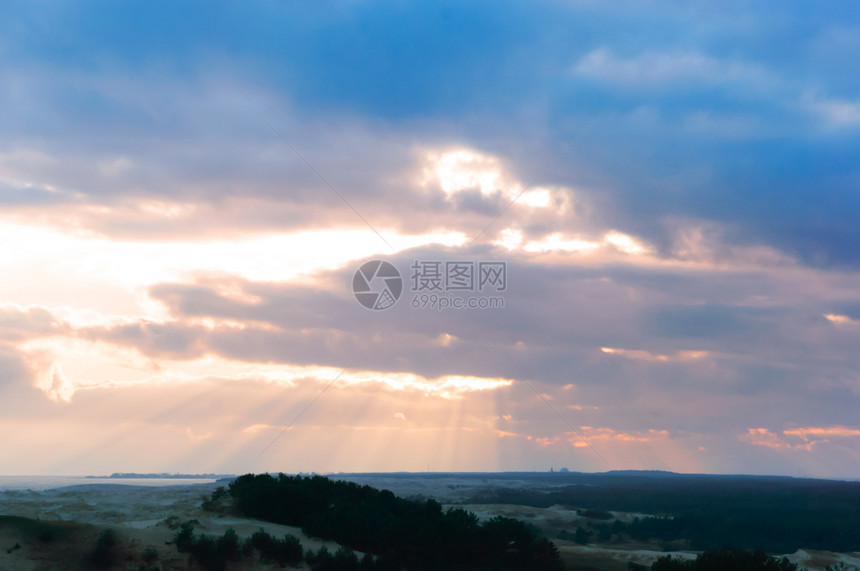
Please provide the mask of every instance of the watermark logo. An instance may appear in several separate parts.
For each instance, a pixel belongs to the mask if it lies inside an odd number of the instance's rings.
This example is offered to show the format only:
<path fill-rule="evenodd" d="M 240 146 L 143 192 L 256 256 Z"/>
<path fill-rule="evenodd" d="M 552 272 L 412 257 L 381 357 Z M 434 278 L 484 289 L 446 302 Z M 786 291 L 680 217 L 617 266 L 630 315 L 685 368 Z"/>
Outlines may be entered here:
<path fill-rule="evenodd" d="M 372 260 L 362 264 L 354 274 L 352 287 L 355 298 L 364 307 L 371 310 L 383 310 L 392 307 L 402 295 L 403 281 L 400 273 L 395 266 L 385 260 Z"/>
<path fill-rule="evenodd" d="M 502 292 L 507 289 L 507 281 L 506 262 L 441 261 L 415 260 L 411 267 L 412 293 L 419 293 L 480 292 L 491 290 Z"/>
<path fill-rule="evenodd" d="M 410 281 L 412 297 L 409 303 L 413 309 L 433 309 L 440 311 L 451 309 L 498 309 L 506 307 L 504 297 L 487 295 L 492 292 L 500 293 L 507 290 L 507 262 L 458 260 L 452 261 L 430 260 L 414 260 L 410 267 Z M 403 289 L 403 281 L 400 273 L 390 262 L 374 260 L 361 265 L 353 277 L 353 292 L 357 300 L 365 307 L 372 310 L 386 309 L 394 305 L 400 297 Z M 467 293 L 480 294 L 468 296 Z"/>

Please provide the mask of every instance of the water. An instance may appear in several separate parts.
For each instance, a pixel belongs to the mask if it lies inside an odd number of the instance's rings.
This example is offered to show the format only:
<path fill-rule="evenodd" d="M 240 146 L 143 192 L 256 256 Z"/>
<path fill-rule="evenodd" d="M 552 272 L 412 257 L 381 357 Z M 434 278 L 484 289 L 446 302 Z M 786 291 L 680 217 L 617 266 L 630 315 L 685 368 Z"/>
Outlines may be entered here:
<path fill-rule="evenodd" d="M 211 483 L 217 480 L 202 478 L 120 478 L 73 476 L 0 476 L 0 490 L 29 490 L 38 491 L 61 487 L 100 484 L 106 484 L 136 486 L 169 486 Z"/>

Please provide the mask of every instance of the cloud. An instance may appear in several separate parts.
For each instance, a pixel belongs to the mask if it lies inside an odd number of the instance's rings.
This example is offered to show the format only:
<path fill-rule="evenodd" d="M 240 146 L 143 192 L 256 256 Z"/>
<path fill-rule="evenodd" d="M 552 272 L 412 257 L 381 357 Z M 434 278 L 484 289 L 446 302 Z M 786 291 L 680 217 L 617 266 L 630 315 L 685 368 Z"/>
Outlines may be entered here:
<path fill-rule="evenodd" d="M 791 445 L 782 440 L 777 434 L 772 432 L 765 428 L 749 428 L 747 433 L 740 436 L 739 439 L 750 444 L 757 446 L 764 446 L 770 448 L 778 449 L 791 448 Z"/>
<path fill-rule="evenodd" d="M 162 318 L 72 319 L 65 330 L 18 334 L 27 351 L 44 351 L 48 363 L 58 364 L 66 386 L 89 388 L 117 386 L 122 382 L 178 382 L 220 375 L 240 379 L 298 379 L 312 367 L 331 368 L 318 378 L 333 378 L 344 364 L 361 354 L 359 369 L 368 373 L 352 380 L 383 389 L 461 395 L 458 378 L 528 380 L 559 400 L 561 387 L 576 383 L 576 394 L 562 399 L 557 406 L 577 413 L 627 415 L 639 431 L 668 414 L 698 431 L 718 430 L 717 416 L 706 412 L 718 401 L 736 421 L 749 422 L 761 416 L 760 403 L 778 401 L 813 424 L 823 419 L 780 393 L 786 388 L 828 404 L 831 413 L 851 417 L 849 402 L 839 397 L 839 387 L 851 386 L 849 341 L 820 317 L 822 300 L 842 300 L 857 287 L 855 278 L 796 268 L 691 265 L 633 256 L 634 263 L 560 264 L 527 252 L 505 254 L 512 286 L 505 294 L 506 310 L 438 313 L 411 309 L 408 296 L 386 314 L 373 317 L 355 303 L 348 288 L 354 267 L 316 273 L 312 281 L 260 282 L 228 277 L 207 277 L 194 282 L 164 283 L 150 288 L 151 301 L 162 304 Z M 407 279 L 413 259 L 459 259 L 463 252 L 425 246 L 390 258 Z M 392 327 L 368 351 L 362 349 L 381 329 L 380 317 Z M 668 408 L 681 397 L 689 404 L 683 413 Z M 767 413 L 769 421 L 778 421 L 782 412 Z M 715 306 L 701 304 L 706 298 L 722 302 Z M 504 251 L 485 251 L 488 260 Z M 50 366 L 40 368 L 51 378 Z M 757 297 L 764 287 L 768 298 Z"/>
<path fill-rule="evenodd" d="M 650 429 L 633 433 L 620 432 L 608 427 L 600 427 L 582 426 L 579 431 L 566 433 L 560 436 L 538 438 L 534 439 L 538 445 L 542 447 L 556 446 L 566 444 L 576 448 L 586 448 L 590 446 L 602 446 L 608 443 L 648 443 L 669 438 L 669 433 L 665 430 Z"/>
<path fill-rule="evenodd" d="M 710 57 L 694 51 L 672 53 L 653 51 L 646 51 L 626 59 L 617 56 L 610 48 L 603 46 L 583 55 L 573 67 L 574 74 L 609 82 L 642 86 L 655 86 L 676 84 L 687 81 L 708 84 L 736 82 L 746 85 L 765 84 L 769 82 L 768 74 L 756 65 L 741 61 L 725 61 Z"/>
<path fill-rule="evenodd" d="M 747 434 L 741 435 L 740 439 L 752 445 L 763 446 L 776 449 L 790 449 L 812 451 L 814 446 L 830 442 L 833 439 L 855 438 L 860 437 L 860 430 L 842 426 L 832 426 L 828 427 L 807 427 L 782 430 L 782 436 L 764 428 L 748 429 Z"/>
<path fill-rule="evenodd" d="M 810 436 L 827 437 L 856 437 L 860 436 L 860 430 L 842 426 L 835 426 L 831 427 L 808 427 L 792 429 L 783 431 L 784 434 L 800 437 L 804 440 L 809 440 Z"/>
<path fill-rule="evenodd" d="M 756 323 L 754 315 L 761 312 L 752 308 L 736 306 L 706 305 L 683 306 L 676 305 L 664 308 L 654 307 L 652 315 L 646 317 L 646 329 L 657 335 L 670 337 L 703 338 L 723 336 L 746 331 Z"/>
<path fill-rule="evenodd" d="M 284 447 L 263 469 L 442 469 L 539 469 L 565 462 L 584 470 L 631 467 L 792 472 L 807 448 L 828 461 L 802 468 L 813 475 L 855 473 L 858 459 L 850 453 L 860 388 L 855 336 L 858 302 L 856 82 L 849 72 L 858 46 L 844 7 L 786 9 L 774 26 L 772 10 L 733 3 L 709 10 L 648 4 L 536 3 L 393 6 L 333 1 L 314 11 L 287 5 L 214 10 L 204 22 L 183 7 L 158 2 L 131 8 L 56 5 L 39 11 L 17 4 L 0 24 L 0 104 L 7 112 L 0 140 L 0 353 L 1 429 L 15 436 L 0 461 L 32 472 L 118 470 L 212 470 L 251 466 L 257 453 L 285 426 Z M 386 312 L 367 312 L 355 302 L 349 285 L 358 263 L 382 256 L 400 268 L 407 285 L 414 260 L 507 262 L 504 309 L 432 311 L 412 308 L 412 290 Z M 586 427 L 601 455 L 571 441 L 570 426 Z M 295 426 L 289 423 L 335 378 L 336 382 Z M 761 445 L 790 454 L 763 456 Z"/>
<path fill-rule="evenodd" d="M 600 350 L 604 353 L 621 356 L 630 359 L 661 362 L 680 361 L 688 361 L 706 358 L 708 355 L 708 351 L 680 351 L 675 355 L 666 355 L 656 354 L 648 351 L 623 349 L 606 347 L 601 347 Z"/>
<path fill-rule="evenodd" d="M 6 304 L 0 306 L 0 338 L 6 341 L 21 341 L 35 337 L 61 334 L 68 331 L 68 324 L 61 318 L 55 315 L 45 307 L 35 306 L 23 307 L 16 304 Z"/>
<path fill-rule="evenodd" d="M 809 110 L 826 122 L 827 125 L 832 128 L 848 128 L 855 127 L 860 124 L 860 100 L 855 101 L 831 98 L 823 98 L 810 95 L 804 96 L 804 103 Z"/>

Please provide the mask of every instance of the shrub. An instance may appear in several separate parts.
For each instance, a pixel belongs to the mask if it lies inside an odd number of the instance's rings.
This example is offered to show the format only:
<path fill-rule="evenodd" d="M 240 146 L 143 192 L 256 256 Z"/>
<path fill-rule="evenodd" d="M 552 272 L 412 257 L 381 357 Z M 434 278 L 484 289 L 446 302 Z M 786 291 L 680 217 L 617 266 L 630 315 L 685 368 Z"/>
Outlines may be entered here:
<path fill-rule="evenodd" d="M 262 530 L 260 530 L 252 535 L 250 539 L 250 545 L 255 549 L 260 552 L 262 562 L 267 563 L 275 562 L 282 566 L 287 565 L 296 566 L 302 561 L 304 554 L 299 539 L 291 535 L 286 535 L 283 540 L 278 540 Z"/>
<path fill-rule="evenodd" d="M 116 548 L 118 543 L 117 533 L 111 529 L 105 529 L 100 534 L 95 548 L 91 554 L 91 563 L 95 568 L 102 569 L 113 566 L 116 562 L 117 556 Z"/>
<path fill-rule="evenodd" d="M 667 556 L 659 558 L 651 567 L 651 571 L 721 571 L 725 570 L 740 571 L 796 571 L 798 566 L 783 558 L 779 559 L 768 555 L 761 551 L 731 550 L 712 550 L 703 552 L 694 560 L 684 560 Z"/>
<path fill-rule="evenodd" d="M 144 562 L 148 563 L 152 563 L 158 559 L 159 555 L 158 551 L 154 548 L 150 546 L 150 547 L 145 548 L 142 554 L 142 558 Z"/>

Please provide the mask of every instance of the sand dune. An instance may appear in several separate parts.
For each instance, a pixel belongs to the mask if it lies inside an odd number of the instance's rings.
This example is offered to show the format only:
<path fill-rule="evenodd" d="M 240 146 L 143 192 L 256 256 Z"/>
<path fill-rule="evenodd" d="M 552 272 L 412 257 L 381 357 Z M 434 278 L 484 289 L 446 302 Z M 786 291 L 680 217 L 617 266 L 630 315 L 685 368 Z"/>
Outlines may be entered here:
<path fill-rule="evenodd" d="M 77 486 L 39 491 L 0 491 L 0 513 L 4 516 L 19 516 L 51 525 L 47 529 L 60 529 L 59 538 L 44 542 L 16 521 L 0 527 L 0 569 L 30 569 L 75 568 L 71 562 L 82 559 L 96 544 L 100 531 L 108 528 L 116 530 L 125 551 L 132 560 L 126 563 L 142 563 L 142 552 L 148 547 L 157 550 L 159 563 L 163 569 L 189 569 L 188 556 L 177 552 L 173 545 L 167 545 L 173 538 L 180 523 L 197 519 L 196 532 L 220 536 L 229 528 L 234 528 L 241 539 L 261 529 L 278 538 L 290 533 L 300 539 L 304 549 L 318 549 L 324 545 L 333 551 L 340 547 L 337 543 L 306 537 L 299 528 L 232 516 L 223 516 L 202 510 L 201 504 L 219 484 L 155 487 L 99 484 Z M 255 564 L 252 568 L 267 568 Z"/>
<path fill-rule="evenodd" d="M 149 547 L 157 553 L 157 569 L 193 569 L 186 554 L 180 554 L 170 542 L 182 521 L 197 520 L 196 532 L 220 536 L 229 528 L 234 528 L 241 539 L 261 529 L 274 536 L 294 535 L 300 539 L 304 549 L 318 549 L 324 546 L 333 552 L 339 547 L 336 543 L 307 537 L 299 528 L 206 511 L 201 504 L 221 482 L 194 485 L 144 486 L 116 484 L 81 485 L 37 491 L 6 490 L 0 494 L 0 570 L 77 569 L 72 562 L 84 560 L 95 545 L 102 529 L 114 529 L 120 539 L 126 560 L 120 568 L 137 569 L 144 565 L 143 552 Z M 463 504 L 477 489 L 493 483 L 475 479 L 441 478 L 413 478 L 406 480 L 382 475 L 352 476 L 342 478 L 392 490 L 399 495 L 433 497 L 450 507 L 462 507 L 485 519 L 500 515 L 517 518 L 535 526 L 555 542 L 567 563 L 599 569 L 624 570 L 630 562 L 648 565 L 665 554 L 656 544 L 637 542 L 581 545 L 569 540 L 558 539 L 561 530 L 574 531 L 578 525 L 586 526 L 589 519 L 572 508 L 557 505 L 546 508 L 501 504 Z M 815 570 L 839 563 L 860 569 L 860 553 L 841 554 L 800 549 L 788 558 L 806 569 Z M 613 518 L 628 521 L 643 514 L 612 512 Z M 695 558 L 694 551 L 672 553 L 678 557 Z M 248 563 L 244 568 L 265 569 L 269 567 Z M 516 485 L 508 479 L 504 485 Z M 45 534 L 54 536 L 45 540 Z"/>

